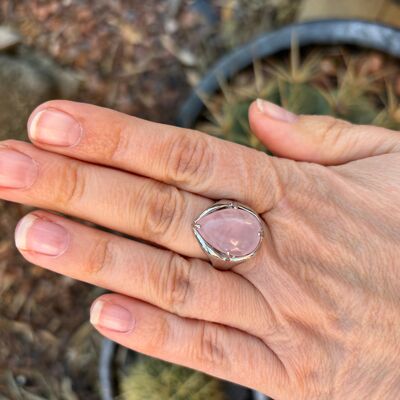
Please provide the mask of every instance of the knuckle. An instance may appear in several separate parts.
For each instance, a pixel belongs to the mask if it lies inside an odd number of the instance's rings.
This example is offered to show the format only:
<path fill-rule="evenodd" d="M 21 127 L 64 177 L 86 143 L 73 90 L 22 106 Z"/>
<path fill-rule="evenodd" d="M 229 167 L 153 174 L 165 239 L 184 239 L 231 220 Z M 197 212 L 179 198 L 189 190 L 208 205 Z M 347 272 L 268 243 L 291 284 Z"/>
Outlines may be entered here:
<path fill-rule="evenodd" d="M 337 119 L 333 117 L 327 116 L 325 118 L 326 124 L 322 130 L 321 137 L 321 141 L 328 143 L 333 146 L 340 142 L 344 136 L 344 135 L 351 125 L 347 122 L 343 120 Z"/>
<path fill-rule="evenodd" d="M 170 183 L 177 184 L 184 184 L 198 185 L 203 184 L 208 178 L 210 173 L 213 169 L 214 159 L 213 153 L 209 147 L 209 143 L 206 137 L 199 134 L 194 134 L 182 133 L 173 138 L 166 153 L 167 165 L 167 177 Z"/>
<path fill-rule="evenodd" d="M 78 202 L 83 196 L 85 188 L 86 182 L 85 175 L 82 171 L 80 166 L 76 163 L 72 162 L 70 163 L 66 163 L 58 169 L 55 179 L 56 179 L 55 202 L 59 207 L 64 208 L 69 204 L 74 202 Z"/>
<path fill-rule="evenodd" d="M 197 343 L 194 340 L 194 358 L 200 365 L 207 365 L 211 367 L 216 367 L 221 366 L 224 362 L 224 369 L 226 366 L 226 356 L 223 344 L 223 330 L 224 328 L 212 323 L 206 321 L 202 321 L 199 331 Z"/>
<path fill-rule="evenodd" d="M 171 253 L 168 263 L 161 270 L 157 268 L 158 275 L 156 286 L 157 296 L 161 301 L 164 307 L 173 312 L 181 316 L 187 300 L 191 285 L 191 279 L 190 275 L 191 271 L 191 266 L 190 262 L 177 254 Z"/>
<path fill-rule="evenodd" d="M 254 208 L 262 214 L 269 211 L 284 197 L 285 191 L 285 187 L 284 180 L 282 175 L 283 171 L 282 162 L 279 169 L 277 167 L 275 159 L 263 153 L 256 153 L 253 160 L 253 163 L 248 163 L 247 181 L 251 190 L 246 190 L 245 194 L 250 197 L 246 198 L 247 203 L 252 202 Z"/>
<path fill-rule="evenodd" d="M 104 145 L 105 158 L 110 162 L 117 162 L 122 159 L 125 159 L 125 153 L 131 151 L 132 147 L 129 143 L 130 137 L 132 137 L 127 127 L 123 124 L 116 122 L 113 128 L 112 135 L 107 135 L 107 141 Z"/>
<path fill-rule="evenodd" d="M 84 272 L 90 276 L 91 275 L 99 274 L 100 273 L 107 269 L 108 270 L 112 267 L 113 263 L 113 255 L 114 253 L 111 239 L 106 238 L 97 238 L 92 247 L 88 253 L 86 261 L 83 267 Z"/>
<path fill-rule="evenodd" d="M 150 335 L 146 335 L 144 338 L 144 352 L 148 352 L 150 354 L 155 354 L 166 348 L 169 347 L 168 344 L 171 333 L 170 319 L 167 317 L 161 314 L 160 317 L 153 321 L 154 322 L 149 328 Z"/>
<path fill-rule="evenodd" d="M 177 188 L 160 183 L 150 181 L 144 185 L 143 192 L 140 196 L 140 200 L 143 220 L 142 226 L 142 230 L 147 238 L 157 241 L 162 238 L 168 237 L 175 238 L 179 224 L 182 219 L 182 211 L 184 208 L 184 199 L 182 194 Z"/>
<path fill-rule="evenodd" d="M 284 196 L 286 184 L 285 173 L 286 168 L 284 159 L 279 159 L 279 168 L 275 159 L 260 151 L 253 151 L 251 160 L 247 155 L 242 158 L 236 156 L 238 173 L 243 181 L 247 185 L 238 186 L 236 190 L 241 192 L 241 197 L 244 204 L 251 204 L 252 208 L 262 215 L 268 212 L 275 207 Z"/>

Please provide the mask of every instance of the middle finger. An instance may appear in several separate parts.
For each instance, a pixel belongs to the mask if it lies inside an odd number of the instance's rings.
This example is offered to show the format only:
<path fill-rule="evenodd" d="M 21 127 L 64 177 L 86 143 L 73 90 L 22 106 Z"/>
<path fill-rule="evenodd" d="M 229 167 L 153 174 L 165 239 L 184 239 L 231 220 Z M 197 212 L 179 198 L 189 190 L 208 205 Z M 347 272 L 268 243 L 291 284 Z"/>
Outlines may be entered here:
<path fill-rule="evenodd" d="M 186 256 L 205 258 L 191 231 L 191 221 L 203 210 L 214 203 L 204 197 L 180 190 L 172 186 L 147 178 L 128 173 L 75 160 L 38 149 L 27 143 L 12 141 L 2 143 L 0 151 L 0 197 L 8 200 L 57 211 L 87 220 L 102 226 L 153 242 Z"/>

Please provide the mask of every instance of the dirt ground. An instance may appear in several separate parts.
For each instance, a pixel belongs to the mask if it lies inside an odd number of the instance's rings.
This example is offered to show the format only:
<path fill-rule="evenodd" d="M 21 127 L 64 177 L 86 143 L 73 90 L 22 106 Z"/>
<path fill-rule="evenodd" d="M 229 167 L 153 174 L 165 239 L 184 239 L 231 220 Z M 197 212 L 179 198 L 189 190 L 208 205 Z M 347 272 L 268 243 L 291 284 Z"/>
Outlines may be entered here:
<path fill-rule="evenodd" d="M 157 121 L 173 122 L 180 104 L 213 61 L 220 55 L 258 33 L 291 21 L 295 12 L 294 2 L 289 0 L 259 1 L 236 1 L 122 0 L 0 0 L 0 24 L 14 27 L 21 35 L 23 44 L 52 59 L 77 76 L 81 84 L 76 100 L 94 103 Z M 98 399 L 97 368 L 100 339 L 88 322 L 88 312 L 91 302 L 101 293 L 100 289 L 59 276 L 27 264 L 14 248 L 13 233 L 17 221 L 28 211 L 28 207 L 0 202 L 0 399 L 44 399 L 85 400 Z"/>

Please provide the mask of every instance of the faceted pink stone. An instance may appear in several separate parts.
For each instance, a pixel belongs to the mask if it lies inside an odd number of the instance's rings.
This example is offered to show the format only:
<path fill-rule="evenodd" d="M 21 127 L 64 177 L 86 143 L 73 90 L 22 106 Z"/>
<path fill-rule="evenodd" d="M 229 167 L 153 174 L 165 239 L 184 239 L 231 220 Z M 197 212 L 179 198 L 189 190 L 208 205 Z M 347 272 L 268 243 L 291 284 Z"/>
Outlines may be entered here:
<path fill-rule="evenodd" d="M 224 253 L 228 253 L 232 256 L 239 257 L 245 256 L 253 252 L 257 247 L 260 241 L 259 233 L 261 229 L 260 224 L 256 217 L 248 212 L 240 209 L 228 208 L 213 212 L 199 219 L 196 223 L 201 226 L 197 230 L 206 242 L 216 249 Z"/>

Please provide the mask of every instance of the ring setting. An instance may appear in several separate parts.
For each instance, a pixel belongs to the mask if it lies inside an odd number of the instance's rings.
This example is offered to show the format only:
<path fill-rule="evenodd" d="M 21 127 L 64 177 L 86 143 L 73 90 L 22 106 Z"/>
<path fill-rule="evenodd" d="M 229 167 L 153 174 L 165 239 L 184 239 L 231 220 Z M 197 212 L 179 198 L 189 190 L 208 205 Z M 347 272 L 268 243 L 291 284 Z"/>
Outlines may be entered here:
<path fill-rule="evenodd" d="M 261 220 L 257 213 L 250 208 L 238 202 L 229 200 L 221 200 L 205 210 L 193 221 L 192 228 L 195 236 L 202 249 L 207 255 L 210 261 L 215 268 L 226 270 L 232 268 L 233 266 L 246 261 L 255 255 L 260 246 L 264 236 L 263 225 Z"/>

